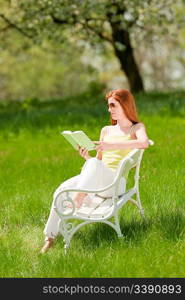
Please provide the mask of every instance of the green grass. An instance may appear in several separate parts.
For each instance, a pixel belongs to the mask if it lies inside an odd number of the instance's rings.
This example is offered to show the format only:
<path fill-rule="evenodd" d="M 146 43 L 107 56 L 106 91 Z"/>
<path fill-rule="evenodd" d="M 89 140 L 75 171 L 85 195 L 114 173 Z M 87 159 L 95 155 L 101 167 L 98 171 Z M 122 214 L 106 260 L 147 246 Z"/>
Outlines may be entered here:
<path fill-rule="evenodd" d="M 92 139 L 97 140 L 101 128 L 109 123 L 109 117 L 104 103 L 100 101 L 101 96 L 89 98 L 85 95 L 71 99 L 58 100 L 45 103 L 31 101 L 27 104 L 11 103 L 1 103 L 0 108 L 0 180 L 1 184 L 0 193 L 0 258 L 1 264 L 0 277 L 185 277 L 185 241 L 184 237 L 185 229 L 185 196 L 184 192 L 185 172 L 185 157 L 184 153 L 185 137 L 184 133 L 185 119 L 185 92 L 173 93 L 153 93 L 136 95 L 140 119 L 146 124 L 148 136 L 155 142 L 154 146 L 147 149 L 144 154 L 140 174 L 140 191 L 141 199 L 146 215 L 146 221 L 142 221 L 138 212 L 132 204 L 125 205 L 120 214 L 121 226 L 124 236 L 124 240 L 119 240 L 112 228 L 100 223 L 86 226 L 76 233 L 72 240 L 68 255 L 64 255 L 62 238 L 58 237 L 55 246 L 45 255 L 38 254 L 44 241 L 43 230 L 48 217 L 54 191 L 61 182 L 80 173 L 84 161 L 60 135 L 60 131 L 68 129 L 75 130 L 83 129 Z M 96 152 L 91 152 L 94 157 Z"/>

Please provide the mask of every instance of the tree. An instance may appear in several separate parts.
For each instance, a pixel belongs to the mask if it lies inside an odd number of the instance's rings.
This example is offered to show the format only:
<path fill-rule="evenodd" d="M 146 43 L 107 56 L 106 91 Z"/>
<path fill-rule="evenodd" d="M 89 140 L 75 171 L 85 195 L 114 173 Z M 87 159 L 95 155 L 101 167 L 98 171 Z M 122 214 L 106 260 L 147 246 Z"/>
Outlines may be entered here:
<path fill-rule="evenodd" d="M 60 43 L 67 39 L 71 39 L 75 42 L 79 39 L 86 40 L 90 42 L 92 46 L 98 45 L 103 47 L 106 43 L 110 43 L 114 50 L 115 55 L 119 60 L 121 68 L 127 77 L 130 87 L 133 92 L 138 92 L 144 90 L 143 82 L 138 65 L 135 59 L 132 34 L 139 29 L 143 32 L 155 32 L 155 26 L 167 27 L 170 23 L 174 22 L 175 14 L 171 7 L 173 0 L 161 0 L 160 2 L 156 0 L 62 0 L 33 0 L 27 1 L 19 0 L 9 1 L 9 10 L 0 14 L 1 19 L 4 24 L 1 31 L 4 33 L 13 28 L 20 32 L 21 34 L 37 43 L 41 43 L 43 39 L 55 39 Z"/>

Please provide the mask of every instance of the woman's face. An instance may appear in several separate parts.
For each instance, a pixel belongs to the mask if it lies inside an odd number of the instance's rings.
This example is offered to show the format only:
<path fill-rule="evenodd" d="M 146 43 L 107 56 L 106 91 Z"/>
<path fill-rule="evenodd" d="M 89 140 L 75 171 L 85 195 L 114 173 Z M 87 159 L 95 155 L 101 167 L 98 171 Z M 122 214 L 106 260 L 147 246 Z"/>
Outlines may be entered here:
<path fill-rule="evenodd" d="M 125 118 L 125 115 L 122 107 L 118 101 L 116 101 L 113 97 L 109 97 L 111 98 L 108 98 L 108 110 L 110 113 L 113 120 L 116 120 L 123 119 L 124 116 Z"/>

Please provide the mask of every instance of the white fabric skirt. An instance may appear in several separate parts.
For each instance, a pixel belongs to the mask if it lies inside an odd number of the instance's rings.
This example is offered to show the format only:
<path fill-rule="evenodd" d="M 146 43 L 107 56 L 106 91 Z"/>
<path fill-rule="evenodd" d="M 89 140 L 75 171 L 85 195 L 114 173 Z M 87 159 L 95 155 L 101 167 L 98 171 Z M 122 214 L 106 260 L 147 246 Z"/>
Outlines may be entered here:
<path fill-rule="evenodd" d="M 109 168 L 100 160 L 95 157 L 92 157 L 85 162 L 81 170 L 81 173 L 63 182 L 55 191 L 53 197 L 53 202 L 56 197 L 63 189 L 70 188 L 84 189 L 93 190 L 97 190 L 105 188 L 108 185 L 112 183 L 115 177 L 116 172 Z M 52 203 L 50 214 L 47 222 L 45 226 L 44 233 L 46 238 L 51 237 L 56 237 L 58 233 L 59 217 L 55 211 Z M 119 194 L 122 194 L 125 190 L 126 181 L 124 177 L 121 177 L 119 188 Z M 105 197 L 112 196 L 113 188 L 109 188 L 111 189 L 105 191 L 97 194 Z M 69 195 L 72 199 L 77 192 L 70 192 Z M 92 194 L 88 194 L 92 200 L 95 193 L 90 193 Z"/>

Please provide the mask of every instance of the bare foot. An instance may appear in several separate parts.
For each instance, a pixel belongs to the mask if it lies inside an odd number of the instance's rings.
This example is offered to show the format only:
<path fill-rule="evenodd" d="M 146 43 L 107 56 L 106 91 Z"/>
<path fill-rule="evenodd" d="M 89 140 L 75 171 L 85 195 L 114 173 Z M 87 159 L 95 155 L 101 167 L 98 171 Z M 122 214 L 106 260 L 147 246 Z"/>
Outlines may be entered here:
<path fill-rule="evenodd" d="M 82 206 L 85 196 L 86 198 L 87 193 L 79 193 L 81 192 L 77 193 L 77 194 L 74 199 L 74 201 L 76 205 L 77 208 L 80 208 Z"/>
<path fill-rule="evenodd" d="M 78 192 L 74 198 L 73 200 L 75 204 L 76 208 L 80 208 L 82 206 L 84 198 L 86 197 L 87 193 L 82 193 Z M 72 208 L 72 204 L 70 203 L 68 203 L 67 206 L 68 208 Z"/>
<path fill-rule="evenodd" d="M 47 252 L 50 247 L 52 247 L 53 243 L 54 243 L 54 239 L 52 238 L 48 238 L 45 242 L 44 246 L 43 247 L 40 252 L 40 253 L 44 254 L 43 253 Z"/>

